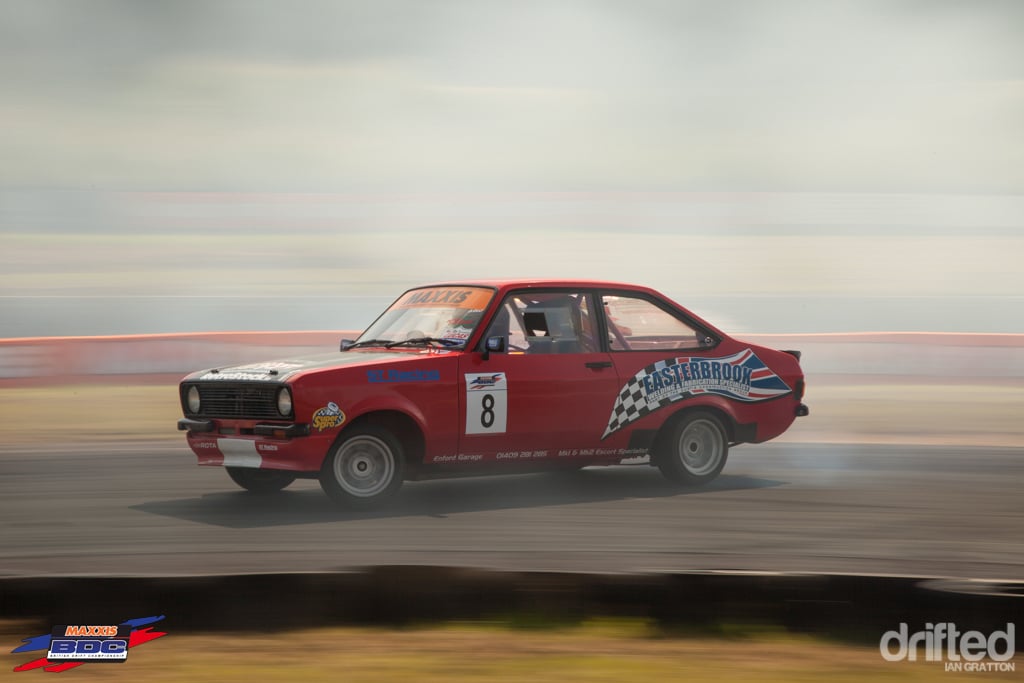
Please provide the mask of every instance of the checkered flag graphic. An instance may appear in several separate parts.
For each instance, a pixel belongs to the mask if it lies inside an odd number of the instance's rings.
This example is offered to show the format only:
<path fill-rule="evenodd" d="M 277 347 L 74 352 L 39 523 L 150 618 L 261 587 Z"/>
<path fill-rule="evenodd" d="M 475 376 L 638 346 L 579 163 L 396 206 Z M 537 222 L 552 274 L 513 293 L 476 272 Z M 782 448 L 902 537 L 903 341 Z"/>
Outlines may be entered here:
<path fill-rule="evenodd" d="M 634 376 L 622 389 L 616 400 L 607 426 L 602 439 L 620 429 L 649 412 L 642 388 L 641 380 Z"/>
<path fill-rule="evenodd" d="M 639 372 L 625 384 L 616 399 L 606 430 L 602 436 L 602 440 L 611 434 L 654 411 L 671 403 L 683 399 L 691 394 L 679 394 L 653 402 L 648 402 L 643 390 L 642 378 L 659 371 L 675 361 L 673 360 L 663 360 L 648 366 Z"/>

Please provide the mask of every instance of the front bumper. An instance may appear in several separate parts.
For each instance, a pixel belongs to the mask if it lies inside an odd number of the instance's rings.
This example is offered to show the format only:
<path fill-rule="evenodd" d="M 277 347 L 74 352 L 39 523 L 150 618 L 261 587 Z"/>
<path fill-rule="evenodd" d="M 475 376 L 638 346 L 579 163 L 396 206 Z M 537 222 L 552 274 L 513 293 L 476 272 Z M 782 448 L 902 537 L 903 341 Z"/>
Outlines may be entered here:
<path fill-rule="evenodd" d="M 214 431 L 216 427 L 214 420 L 198 420 L 186 418 L 178 419 L 177 427 L 179 431 L 186 431 L 200 433 L 205 433 Z"/>
<path fill-rule="evenodd" d="M 308 424 L 277 424 L 184 418 L 178 421 L 178 429 L 186 432 L 187 443 L 197 458 L 199 465 L 269 469 L 311 473 L 319 472 L 324 458 L 333 443 L 335 434 L 311 434 Z"/>
<path fill-rule="evenodd" d="M 308 424 L 290 424 L 286 425 L 257 423 L 250 428 L 252 435 L 280 438 L 291 438 L 307 436 L 311 433 Z M 177 422 L 178 430 L 199 433 L 210 433 L 217 430 L 217 423 L 213 420 L 199 420 L 187 418 L 182 418 Z"/>

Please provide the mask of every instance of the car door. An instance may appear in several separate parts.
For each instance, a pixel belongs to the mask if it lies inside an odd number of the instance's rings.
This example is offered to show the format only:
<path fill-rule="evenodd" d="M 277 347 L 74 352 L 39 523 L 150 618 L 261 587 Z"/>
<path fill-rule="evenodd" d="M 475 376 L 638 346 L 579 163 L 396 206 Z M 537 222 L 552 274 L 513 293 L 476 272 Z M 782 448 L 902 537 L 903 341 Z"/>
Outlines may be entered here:
<path fill-rule="evenodd" d="M 604 442 L 611 446 L 638 448 L 651 443 L 655 433 L 679 401 L 723 388 L 728 389 L 735 377 L 737 390 L 744 377 L 743 357 L 718 357 L 736 350 L 723 348 L 718 338 L 667 303 L 647 294 L 627 291 L 604 291 L 599 294 L 608 349 L 621 382 L 614 405 L 607 416 L 607 424 L 603 433 Z"/>
<path fill-rule="evenodd" d="M 506 348 L 500 352 L 465 354 L 460 367 L 461 423 L 460 454 L 498 461 L 552 461 L 591 457 L 601 445 L 601 437 L 620 383 L 611 358 L 594 333 L 593 294 L 581 291 L 549 290 L 529 290 L 510 293 L 501 304 L 483 338 L 502 337 Z"/>

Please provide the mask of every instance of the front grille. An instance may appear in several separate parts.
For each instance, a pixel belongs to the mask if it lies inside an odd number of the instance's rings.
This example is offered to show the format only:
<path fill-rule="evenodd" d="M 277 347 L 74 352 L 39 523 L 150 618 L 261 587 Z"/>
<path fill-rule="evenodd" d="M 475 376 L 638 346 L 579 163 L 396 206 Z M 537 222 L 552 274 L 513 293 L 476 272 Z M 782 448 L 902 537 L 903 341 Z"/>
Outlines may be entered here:
<path fill-rule="evenodd" d="M 266 419 L 282 419 L 277 409 L 277 392 L 283 385 L 274 383 L 238 382 L 213 381 L 196 383 L 200 393 L 200 412 L 195 416 L 213 418 Z M 183 397 L 187 395 L 189 385 L 184 385 L 183 390 Z"/>

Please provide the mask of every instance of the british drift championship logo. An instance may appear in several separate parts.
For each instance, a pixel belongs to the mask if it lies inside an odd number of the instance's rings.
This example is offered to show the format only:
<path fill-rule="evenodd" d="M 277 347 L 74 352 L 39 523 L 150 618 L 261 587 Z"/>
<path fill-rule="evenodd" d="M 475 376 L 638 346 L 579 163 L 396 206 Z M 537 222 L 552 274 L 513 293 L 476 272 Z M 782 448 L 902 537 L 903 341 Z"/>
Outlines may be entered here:
<path fill-rule="evenodd" d="M 505 376 L 504 373 L 498 373 L 494 374 L 466 374 L 467 390 L 482 390 L 500 388 Z"/>
<path fill-rule="evenodd" d="M 638 419 L 672 403 L 683 399 L 706 394 L 714 394 L 741 401 L 750 402 L 765 400 L 788 394 L 791 390 L 750 348 L 730 356 L 718 358 L 680 357 L 659 361 L 640 370 L 621 390 L 614 405 L 603 439 Z"/>
<path fill-rule="evenodd" d="M 48 672 L 60 672 L 89 663 L 118 663 L 126 661 L 128 650 L 166 635 L 165 632 L 154 631 L 149 625 L 164 620 L 164 615 L 127 620 L 117 625 L 59 625 L 53 627 L 51 633 L 24 639 L 22 645 L 12 650 L 12 654 L 46 650 L 45 656 L 15 667 L 14 672 L 20 672 L 40 668 Z"/>

